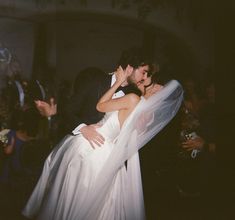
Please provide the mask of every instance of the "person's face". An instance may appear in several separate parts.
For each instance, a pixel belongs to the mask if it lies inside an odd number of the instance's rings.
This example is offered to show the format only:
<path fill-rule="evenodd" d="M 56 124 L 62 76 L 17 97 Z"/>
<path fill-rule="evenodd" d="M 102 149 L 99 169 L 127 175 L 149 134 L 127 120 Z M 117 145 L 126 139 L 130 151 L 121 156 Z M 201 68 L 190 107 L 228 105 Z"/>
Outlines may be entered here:
<path fill-rule="evenodd" d="M 151 77 L 146 77 L 146 79 L 141 81 L 137 86 L 138 88 L 141 92 L 143 95 L 145 92 L 145 87 L 151 84 Z"/>
<path fill-rule="evenodd" d="M 141 84 L 141 82 L 146 80 L 147 79 L 147 75 L 149 70 L 149 66 L 147 65 L 143 66 L 141 66 L 136 69 L 133 70 L 132 74 L 128 77 L 127 81 L 129 82 L 127 83 L 133 83 L 137 85 L 137 86 Z"/>

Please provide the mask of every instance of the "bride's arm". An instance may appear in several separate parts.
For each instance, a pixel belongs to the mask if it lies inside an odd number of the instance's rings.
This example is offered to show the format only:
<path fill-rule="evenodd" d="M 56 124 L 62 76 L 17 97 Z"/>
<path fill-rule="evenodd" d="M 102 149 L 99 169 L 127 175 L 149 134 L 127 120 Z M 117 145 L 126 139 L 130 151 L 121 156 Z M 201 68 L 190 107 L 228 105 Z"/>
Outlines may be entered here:
<path fill-rule="evenodd" d="M 97 110 L 101 112 L 110 112 L 119 110 L 126 109 L 126 110 L 131 109 L 136 106 L 140 99 L 140 97 L 133 93 L 123 96 L 124 97 L 109 100 L 102 103 L 98 103 L 97 106 Z"/>
<path fill-rule="evenodd" d="M 103 112 L 109 112 L 124 109 L 128 109 L 136 105 L 138 102 L 140 98 L 137 95 L 133 94 L 129 94 L 117 99 L 112 99 L 113 94 L 114 94 L 118 87 L 122 85 L 126 80 L 129 75 L 130 77 L 131 72 L 130 68 L 126 67 L 128 68 L 124 71 L 123 71 L 122 67 L 119 67 L 116 72 L 116 81 L 110 89 L 102 96 L 98 102 L 96 107 L 98 111 Z"/>

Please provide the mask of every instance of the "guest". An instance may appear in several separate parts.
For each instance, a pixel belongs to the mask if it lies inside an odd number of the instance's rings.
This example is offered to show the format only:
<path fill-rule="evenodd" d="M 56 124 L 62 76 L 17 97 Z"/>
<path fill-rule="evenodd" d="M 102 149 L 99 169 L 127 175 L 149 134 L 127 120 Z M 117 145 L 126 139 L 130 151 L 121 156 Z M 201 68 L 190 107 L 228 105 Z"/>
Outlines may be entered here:
<path fill-rule="evenodd" d="M 29 109 L 25 111 L 21 110 L 17 112 L 17 117 L 13 118 L 15 123 L 12 123 L 12 127 L 9 131 L 7 135 L 8 141 L 6 145 L 4 146 L 3 150 L 5 154 L 4 163 L 4 167 L 1 173 L 1 182 L 5 184 L 9 185 L 13 187 L 17 184 L 19 184 L 16 179 L 20 178 L 21 174 L 23 171 L 21 160 L 22 152 L 24 143 L 25 143 L 33 139 L 37 134 L 37 121 L 38 123 L 37 117 L 38 113 L 33 111 Z"/>

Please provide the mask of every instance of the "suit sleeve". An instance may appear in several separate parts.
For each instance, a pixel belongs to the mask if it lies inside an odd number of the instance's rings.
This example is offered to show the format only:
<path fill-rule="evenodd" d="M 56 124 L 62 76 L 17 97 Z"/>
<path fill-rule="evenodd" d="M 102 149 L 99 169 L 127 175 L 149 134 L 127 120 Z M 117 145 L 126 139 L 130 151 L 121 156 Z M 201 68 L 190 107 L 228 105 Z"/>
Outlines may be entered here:
<path fill-rule="evenodd" d="M 83 123 L 88 124 L 93 124 L 98 122 L 103 117 L 103 113 L 98 112 L 96 109 L 96 105 L 99 99 L 104 93 L 107 89 L 107 85 L 106 84 L 103 80 L 103 78 L 94 78 L 92 81 L 88 80 L 84 80 L 82 84 L 77 88 L 76 92 L 70 99 L 64 111 L 63 124 L 65 127 L 67 133 L 69 133 L 79 125 Z"/>

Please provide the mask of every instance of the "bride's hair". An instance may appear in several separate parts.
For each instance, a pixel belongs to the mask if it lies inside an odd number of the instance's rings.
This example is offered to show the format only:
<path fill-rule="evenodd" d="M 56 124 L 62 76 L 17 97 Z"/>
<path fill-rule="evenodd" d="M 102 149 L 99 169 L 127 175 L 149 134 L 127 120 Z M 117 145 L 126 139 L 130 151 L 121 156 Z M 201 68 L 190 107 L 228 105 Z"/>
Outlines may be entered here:
<path fill-rule="evenodd" d="M 166 72 L 165 68 L 159 68 L 159 64 L 153 63 L 149 65 L 148 77 L 151 77 L 151 80 L 152 84 L 156 84 L 157 83 L 163 85 L 164 85 L 169 81 L 172 79 L 170 78 L 168 73 Z"/>
<path fill-rule="evenodd" d="M 170 81 L 170 79 L 164 70 L 160 69 L 162 70 L 159 69 L 159 65 L 155 63 L 153 63 L 149 65 L 148 77 L 151 77 L 151 81 L 148 85 L 144 86 L 145 88 L 144 94 L 146 93 L 146 89 L 150 86 L 154 84 L 159 84 L 163 86 L 169 81 Z"/>

